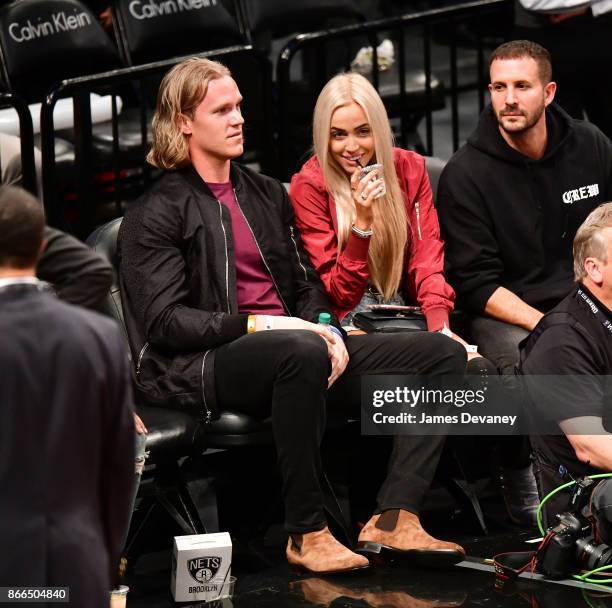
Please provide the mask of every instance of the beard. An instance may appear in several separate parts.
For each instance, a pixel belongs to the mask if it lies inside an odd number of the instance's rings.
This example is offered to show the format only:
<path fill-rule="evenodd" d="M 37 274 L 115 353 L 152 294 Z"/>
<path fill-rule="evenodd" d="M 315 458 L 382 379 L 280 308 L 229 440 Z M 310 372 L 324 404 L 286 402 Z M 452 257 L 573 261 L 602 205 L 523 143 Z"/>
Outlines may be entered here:
<path fill-rule="evenodd" d="M 529 113 L 523 110 L 514 110 L 504 109 L 497 113 L 496 116 L 499 126 L 502 129 L 507 133 L 512 135 L 524 133 L 533 127 L 539 121 L 543 114 L 545 109 L 544 101 L 542 101 L 541 105 L 531 113 Z M 512 122 L 508 121 L 508 117 L 504 117 L 504 112 L 511 112 L 516 113 L 518 111 L 520 116 L 514 116 Z"/>

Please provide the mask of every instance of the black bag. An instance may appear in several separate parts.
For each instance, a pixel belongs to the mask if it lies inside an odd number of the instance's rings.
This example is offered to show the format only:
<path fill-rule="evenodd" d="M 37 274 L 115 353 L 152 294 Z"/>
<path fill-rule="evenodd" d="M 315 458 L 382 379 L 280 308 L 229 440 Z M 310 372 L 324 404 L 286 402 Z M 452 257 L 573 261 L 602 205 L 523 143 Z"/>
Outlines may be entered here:
<path fill-rule="evenodd" d="M 364 311 L 356 313 L 353 318 L 353 324 L 360 329 L 368 333 L 378 332 L 387 333 L 415 331 L 427 331 L 427 325 L 426 319 L 423 313 L 419 311 L 411 311 L 383 310 L 379 309 L 374 311 Z"/>

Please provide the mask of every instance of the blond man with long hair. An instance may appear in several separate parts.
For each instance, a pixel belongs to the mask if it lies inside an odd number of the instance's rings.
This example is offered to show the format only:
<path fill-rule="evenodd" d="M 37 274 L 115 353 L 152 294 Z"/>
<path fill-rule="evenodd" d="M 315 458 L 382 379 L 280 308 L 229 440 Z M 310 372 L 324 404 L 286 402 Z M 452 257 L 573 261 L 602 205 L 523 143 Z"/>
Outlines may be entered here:
<path fill-rule="evenodd" d="M 336 314 L 348 332 L 347 350 L 375 345 L 390 356 L 377 373 L 399 373 L 398 368 L 434 376 L 445 372 L 433 362 L 436 352 L 441 354 L 464 343 L 454 335 L 456 342 L 435 332 L 442 330 L 449 333 L 449 313 L 453 307 L 454 293 L 443 277 L 443 247 L 423 157 L 395 148 L 385 108 L 377 92 L 362 75 L 347 73 L 332 78 L 321 91 L 315 107 L 313 125 L 314 155 L 292 179 L 290 193 L 304 245 L 325 286 Z M 461 559 L 462 548 L 430 538 L 421 527 L 418 516 L 420 506 L 435 472 L 445 437 L 395 437 L 394 453 L 403 477 L 385 485 L 379 494 L 376 513 L 361 532 L 358 545 L 362 551 L 402 553 L 431 557 L 433 562 Z M 429 332 L 363 335 L 352 326 L 353 315 L 367 304 L 419 304 L 426 318 Z M 390 363 L 394 355 L 398 366 L 394 372 Z M 375 168 L 364 174 L 363 168 L 374 164 Z M 465 374 L 465 364 L 457 373 Z"/>

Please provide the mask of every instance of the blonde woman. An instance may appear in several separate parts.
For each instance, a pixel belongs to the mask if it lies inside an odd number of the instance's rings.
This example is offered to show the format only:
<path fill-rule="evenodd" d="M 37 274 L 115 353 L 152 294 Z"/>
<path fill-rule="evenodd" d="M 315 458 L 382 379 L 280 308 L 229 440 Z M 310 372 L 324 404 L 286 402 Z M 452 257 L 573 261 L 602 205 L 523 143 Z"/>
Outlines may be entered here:
<path fill-rule="evenodd" d="M 454 292 L 443 276 L 443 245 L 423 157 L 415 153 L 392 147 L 393 138 L 384 106 L 377 92 L 362 75 L 349 73 L 336 76 L 321 91 L 314 112 L 313 134 L 315 154 L 291 180 L 291 197 L 304 244 L 325 285 L 339 318 L 347 329 L 352 329 L 353 314 L 368 304 L 391 303 L 418 304 L 423 310 L 429 331 L 439 331 L 449 327 L 449 313 L 453 308 Z M 383 165 L 361 178 L 362 168 L 374 163 Z"/>
<path fill-rule="evenodd" d="M 351 366 L 361 352 L 375 348 L 382 355 L 377 374 L 420 373 L 435 376 L 445 373 L 436 356 L 463 342 L 455 336 L 457 343 L 436 333 L 440 330 L 449 333 L 449 313 L 453 307 L 454 293 L 442 275 L 443 247 L 423 158 L 414 153 L 392 148 L 392 135 L 382 101 L 368 81 L 358 74 L 342 74 L 332 79 L 321 92 L 314 111 L 314 155 L 292 179 L 290 193 L 303 243 L 324 284 L 335 313 L 349 333 L 345 343 L 350 357 L 344 382 L 351 377 Z M 431 563 L 456 562 L 464 556 L 461 547 L 431 538 L 421 527 L 418 515 L 420 506 L 435 472 L 443 442 L 440 437 L 407 437 L 395 436 L 392 461 L 398 474 L 378 494 L 378 508 L 359 536 L 359 550 L 366 552 L 391 551 L 419 556 Z M 367 305 L 379 303 L 418 303 L 424 312 L 430 332 L 363 335 L 352 326 L 353 313 Z M 374 163 L 382 165 L 363 176 L 363 168 Z M 465 372 L 465 351 L 462 364 L 459 373 Z"/>

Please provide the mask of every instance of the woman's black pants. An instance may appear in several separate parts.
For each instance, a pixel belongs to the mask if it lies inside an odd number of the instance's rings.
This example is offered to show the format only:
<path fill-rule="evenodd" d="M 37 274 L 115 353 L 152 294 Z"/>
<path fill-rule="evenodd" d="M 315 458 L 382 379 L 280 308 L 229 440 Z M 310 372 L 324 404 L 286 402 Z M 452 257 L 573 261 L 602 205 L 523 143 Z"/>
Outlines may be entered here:
<path fill-rule="evenodd" d="M 320 447 L 325 428 L 326 406 L 353 408 L 355 412 L 360 411 L 361 387 L 360 376 L 391 374 L 461 375 L 465 374 L 466 354 L 461 345 L 443 335 L 425 332 L 357 335 L 347 337 L 346 344 L 350 359 L 345 372 L 327 392 L 327 380 L 331 369 L 325 341 L 314 332 L 299 330 L 273 330 L 249 334 L 218 348 L 215 361 L 215 379 L 218 402 L 221 408 L 237 411 L 262 419 L 271 416 L 283 484 L 286 529 L 291 533 L 303 533 L 320 529 L 326 525 L 320 483 L 322 469 Z M 435 473 L 444 442 L 445 436 L 395 436 L 386 478 L 378 494 L 377 513 L 388 509 L 401 508 L 417 514 Z"/>

